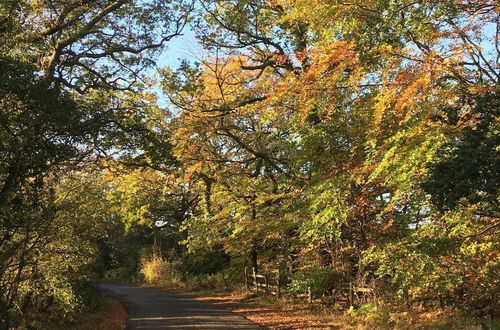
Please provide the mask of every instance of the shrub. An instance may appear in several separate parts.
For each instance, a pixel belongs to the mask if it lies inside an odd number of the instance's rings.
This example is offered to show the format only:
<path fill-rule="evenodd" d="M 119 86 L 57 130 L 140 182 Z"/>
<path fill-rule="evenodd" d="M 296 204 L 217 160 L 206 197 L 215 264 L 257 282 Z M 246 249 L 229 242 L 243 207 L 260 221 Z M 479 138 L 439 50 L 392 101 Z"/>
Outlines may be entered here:
<path fill-rule="evenodd" d="M 293 274 L 291 277 L 291 281 L 287 289 L 292 293 L 295 294 L 308 292 L 309 287 L 313 298 L 325 295 L 330 295 L 333 290 L 340 288 L 345 279 L 343 273 L 328 267 L 319 267 L 317 268 L 311 268 L 307 270 Z"/>
<path fill-rule="evenodd" d="M 183 278 L 179 262 L 173 261 L 169 261 L 165 260 L 161 257 L 154 255 L 151 258 L 142 262 L 140 272 L 144 277 L 145 281 L 150 284 L 162 285 L 167 286 L 183 286 Z"/>

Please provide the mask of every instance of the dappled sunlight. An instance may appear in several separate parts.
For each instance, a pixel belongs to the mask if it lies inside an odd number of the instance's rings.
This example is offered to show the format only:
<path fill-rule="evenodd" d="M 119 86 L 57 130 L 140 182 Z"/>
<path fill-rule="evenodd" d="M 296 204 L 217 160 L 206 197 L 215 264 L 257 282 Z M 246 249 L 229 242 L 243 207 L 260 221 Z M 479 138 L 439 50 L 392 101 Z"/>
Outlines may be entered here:
<path fill-rule="evenodd" d="M 344 328 L 350 329 L 499 328 L 500 207 L 500 125 L 500 6 L 496 0 L 351 0 L 0 0 L 0 329 L 95 329 L 97 324 L 119 328 L 126 317 L 118 301 L 129 309 L 130 324 L 137 328 L 252 327 L 258 324 L 271 329 Z M 110 303 L 98 290 L 117 299 Z"/>

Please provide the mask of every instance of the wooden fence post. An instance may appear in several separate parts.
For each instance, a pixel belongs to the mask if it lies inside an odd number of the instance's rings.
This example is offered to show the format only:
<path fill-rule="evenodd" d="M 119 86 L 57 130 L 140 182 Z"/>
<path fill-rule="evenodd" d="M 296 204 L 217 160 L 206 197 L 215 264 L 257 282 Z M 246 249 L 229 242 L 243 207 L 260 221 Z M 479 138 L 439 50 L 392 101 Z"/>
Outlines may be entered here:
<path fill-rule="evenodd" d="M 349 301 L 351 306 L 355 305 L 354 304 L 353 299 L 353 287 L 352 283 L 353 282 L 349 283 Z"/>
<path fill-rule="evenodd" d="M 246 289 L 249 290 L 250 290 L 250 288 L 247 269 L 245 266 L 244 271 L 245 281 Z"/>
<path fill-rule="evenodd" d="M 278 272 L 276 279 L 277 288 L 276 295 L 278 299 L 280 298 L 281 294 L 281 288 L 280 273 Z"/>
<path fill-rule="evenodd" d="M 253 277 L 255 289 L 255 290 L 258 294 L 258 284 L 256 271 L 255 267 L 252 268 L 253 272 Z"/>
<path fill-rule="evenodd" d="M 265 282 L 266 294 L 269 294 L 269 289 L 268 278 L 266 274 L 264 277 Z"/>

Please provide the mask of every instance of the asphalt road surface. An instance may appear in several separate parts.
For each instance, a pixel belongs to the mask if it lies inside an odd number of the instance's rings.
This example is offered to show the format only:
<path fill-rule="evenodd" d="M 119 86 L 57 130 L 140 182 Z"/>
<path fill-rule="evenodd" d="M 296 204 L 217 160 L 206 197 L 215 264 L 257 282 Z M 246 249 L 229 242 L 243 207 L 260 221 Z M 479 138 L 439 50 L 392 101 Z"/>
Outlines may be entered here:
<path fill-rule="evenodd" d="M 103 282 L 98 284 L 99 288 L 104 294 L 117 299 L 123 303 L 128 313 L 127 329 L 246 329 L 262 329 L 258 326 L 239 315 L 218 308 L 210 304 L 198 301 L 182 296 L 155 289 L 130 286 Z"/>

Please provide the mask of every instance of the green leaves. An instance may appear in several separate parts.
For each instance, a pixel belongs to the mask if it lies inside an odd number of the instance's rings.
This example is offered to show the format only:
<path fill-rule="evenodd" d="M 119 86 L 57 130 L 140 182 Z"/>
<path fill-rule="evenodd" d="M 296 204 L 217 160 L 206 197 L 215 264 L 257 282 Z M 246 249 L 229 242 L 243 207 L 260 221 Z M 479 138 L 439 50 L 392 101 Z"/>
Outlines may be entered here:
<path fill-rule="evenodd" d="M 336 287 L 347 281 L 375 281 L 381 289 L 394 290 L 400 299 L 426 304 L 437 296 L 440 303 L 479 310 L 492 303 L 498 254 L 498 99 L 497 44 L 488 25 L 498 20 L 498 9 L 488 1 L 401 1 L 259 0 L 201 1 L 194 7 L 190 1 L 55 1 L 12 1 L 0 4 L 0 79 L 0 240 L 0 269 L 14 269 L 0 274 L 0 287 L 4 292 L 0 315 L 29 295 L 30 283 L 55 293 L 65 307 L 77 303 L 72 283 L 88 276 L 90 267 L 105 268 L 128 262 L 122 273 L 136 273 L 140 253 L 147 255 L 151 240 L 161 242 L 162 248 L 154 244 L 153 273 L 169 272 L 180 259 L 191 276 L 223 270 L 235 258 L 252 267 L 284 271 L 296 293 L 314 285 L 316 295 L 343 295 Z M 162 68 L 158 82 L 143 76 L 164 44 L 181 32 L 190 21 L 206 51 L 199 63 L 183 62 L 177 70 Z M 62 276 L 47 287 L 29 272 L 40 274 L 45 270 L 49 277 Z M 69 251 L 73 240 L 79 249 L 69 258 L 63 259 L 55 250 Z M 83 167 L 82 159 L 96 164 L 97 168 Z M 60 275 L 78 271 L 82 277 Z M 106 265 L 93 258 L 99 252 Z"/>
<path fill-rule="evenodd" d="M 467 100 L 475 106 L 471 115 L 474 116 L 470 123 L 456 132 L 454 138 L 443 145 L 437 151 L 440 157 L 437 161 L 429 164 L 429 176 L 422 184 L 425 190 L 432 195 L 433 202 L 441 210 L 454 209 L 458 207 L 462 198 L 474 203 L 485 201 L 487 206 L 484 212 L 494 216 L 499 216 L 494 209 L 498 204 L 500 177 L 497 170 L 500 166 L 498 145 L 500 144 L 498 118 L 499 113 L 498 90 L 482 95 L 478 95 L 475 100 Z M 444 115 L 454 121 L 453 117 L 460 109 L 448 109 Z M 464 104 L 464 108 L 468 105 Z"/>
<path fill-rule="evenodd" d="M 352 215 L 353 207 L 349 206 L 347 199 L 348 199 L 347 187 L 343 178 L 336 178 L 315 186 L 311 192 L 307 193 L 307 198 L 310 199 L 310 206 L 298 211 L 311 217 L 302 223 L 300 229 L 301 233 L 301 237 L 311 249 L 323 244 L 341 244 L 342 229 L 347 225 L 347 220 Z"/>
<path fill-rule="evenodd" d="M 425 224 L 406 238 L 397 242 L 388 242 L 372 248 L 364 254 L 364 263 L 377 263 L 377 275 L 382 276 L 388 276 L 389 281 L 396 285 L 399 289 L 398 294 L 403 298 L 410 299 L 416 301 L 440 297 L 441 302 L 449 303 L 453 302 L 465 309 L 487 308 L 484 304 L 493 297 L 498 284 L 495 280 L 480 289 L 481 284 L 491 275 L 494 268 L 498 266 L 498 239 L 491 235 L 491 225 L 495 223 L 493 219 L 485 217 L 478 218 L 474 214 L 480 205 L 467 206 L 463 205 L 461 209 L 447 214 L 435 222 Z M 463 296 L 461 301 L 454 301 L 456 295 L 460 295 L 463 290 L 468 290 L 468 294 Z M 482 311 L 489 313 L 490 309 Z"/>

